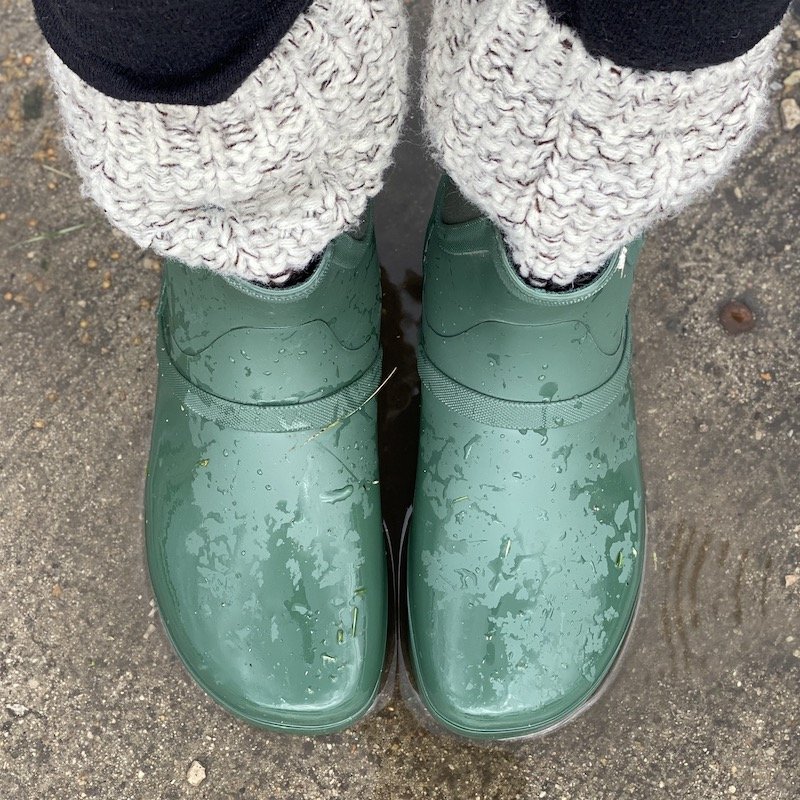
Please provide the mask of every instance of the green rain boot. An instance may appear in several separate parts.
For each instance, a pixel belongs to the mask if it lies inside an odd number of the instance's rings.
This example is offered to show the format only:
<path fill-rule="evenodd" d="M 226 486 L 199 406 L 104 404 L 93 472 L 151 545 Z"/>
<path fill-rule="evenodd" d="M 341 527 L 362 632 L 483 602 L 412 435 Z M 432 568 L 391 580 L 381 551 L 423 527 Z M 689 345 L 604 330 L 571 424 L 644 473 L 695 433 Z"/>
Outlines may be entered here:
<path fill-rule="evenodd" d="M 440 187 L 426 242 L 422 335 L 418 364 L 423 388 L 419 464 L 407 558 L 409 641 L 417 688 L 433 717 L 457 734 L 478 738 L 512 738 L 540 734 L 559 726 L 587 707 L 610 672 L 629 631 L 640 592 L 644 558 L 644 501 L 630 373 L 631 347 L 628 302 L 640 242 L 622 249 L 586 287 L 560 293 L 534 289 L 522 281 L 508 260 L 502 238 L 490 222 L 481 217 L 445 224 L 442 207 L 457 193 L 446 177 Z"/>
<path fill-rule="evenodd" d="M 387 635 L 387 577 L 378 481 L 375 392 L 382 376 L 379 345 L 380 301 L 379 271 L 370 217 L 361 238 L 343 234 L 329 245 L 315 271 L 305 282 L 290 288 L 271 289 L 168 261 L 158 314 L 158 385 L 146 493 L 146 545 L 148 565 L 157 604 L 168 636 L 190 674 L 216 702 L 247 721 L 273 730 L 309 734 L 332 732 L 354 723 L 367 712 L 379 692 Z"/>

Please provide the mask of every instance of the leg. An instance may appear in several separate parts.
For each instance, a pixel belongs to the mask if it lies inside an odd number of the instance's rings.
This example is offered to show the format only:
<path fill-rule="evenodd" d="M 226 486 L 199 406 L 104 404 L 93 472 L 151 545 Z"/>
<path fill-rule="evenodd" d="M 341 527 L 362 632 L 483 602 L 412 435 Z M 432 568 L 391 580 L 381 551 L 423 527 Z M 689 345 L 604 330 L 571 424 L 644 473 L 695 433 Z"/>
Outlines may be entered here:
<path fill-rule="evenodd" d="M 388 591 L 378 484 L 375 393 L 380 383 L 380 280 L 369 200 L 377 192 L 399 131 L 404 99 L 405 27 L 398 0 L 317 0 L 305 11 L 288 2 L 121 2 L 95 19 L 97 3 L 43 3 L 38 8 L 46 35 L 65 23 L 64 38 L 51 38 L 50 65 L 73 156 L 87 193 L 98 202 L 114 225 L 167 258 L 157 322 L 158 383 L 145 497 L 146 554 L 154 594 L 167 634 L 191 675 L 219 704 L 252 723 L 282 732 L 330 733 L 356 722 L 369 709 L 378 692 L 386 647 Z M 136 29 L 135 48 L 127 50 L 123 30 Z M 81 48 L 69 36 L 73 34 L 88 37 Z"/>
<path fill-rule="evenodd" d="M 190 59 L 232 93 L 225 101 L 203 106 L 185 104 L 195 91 L 163 74 L 135 78 L 148 96 L 165 96 L 180 104 L 166 105 L 110 96 L 81 78 L 53 51 L 50 55 L 50 66 L 67 132 L 67 142 L 88 194 L 102 207 L 111 222 L 144 247 L 180 261 L 272 285 L 282 285 L 320 253 L 332 238 L 357 224 L 369 199 L 377 193 L 399 132 L 405 81 L 405 28 L 394 1 L 372 3 L 361 0 L 321 0 L 300 15 L 277 45 L 239 85 L 200 58 Z M 202 52 L 204 30 L 196 31 L 188 39 Z M 228 10 L 231 17 L 238 6 L 260 7 L 261 3 L 235 1 Z M 237 61 L 236 75 L 247 62 L 242 55 Z M 145 18 L 154 18 L 149 2 L 145 4 Z M 175 3 L 186 15 L 187 3 Z"/>
<path fill-rule="evenodd" d="M 419 369 L 422 385 L 420 456 L 408 553 L 410 642 L 418 688 L 435 718 L 457 733 L 477 738 L 512 738 L 551 731 L 588 707 L 610 675 L 632 627 L 645 560 L 646 522 L 630 368 L 632 348 L 628 304 L 642 231 L 657 218 L 676 211 L 717 178 L 748 143 L 764 113 L 779 11 L 775 3 L 716 3 L 718 28 L 692 3 L 545 2 L 541 0 L 441 0 L 436 4 L 427 57 L 425 108 L 433 149 L 446 171 L 427 236 Z M 553 15 L 588 26 L 585 39 Z M 675 42 L 652 30 L 680 32 Z"/>
<path fill-rule="evenodd" d="M 779 33 L 775 26 L 786 3 L 771 0 L 706 4 L 703 12 L 690 3 L 547 2 L 536 0 L 497 2 L 442 0 L 437 5 L 427 56 L 425 110 L 435 154 L 463 193 L 500 227 L 522 276 L 533 284 L 569 285 L 581 274 L 594 272 L 617 247 L 634 238 L 655 221 L 684 207 L 697 192 L 707 189 L 745 148 L 764 114 L 773 52 Z M 589 32 L 585 39 L 561 20 L 575 20 Z"/>

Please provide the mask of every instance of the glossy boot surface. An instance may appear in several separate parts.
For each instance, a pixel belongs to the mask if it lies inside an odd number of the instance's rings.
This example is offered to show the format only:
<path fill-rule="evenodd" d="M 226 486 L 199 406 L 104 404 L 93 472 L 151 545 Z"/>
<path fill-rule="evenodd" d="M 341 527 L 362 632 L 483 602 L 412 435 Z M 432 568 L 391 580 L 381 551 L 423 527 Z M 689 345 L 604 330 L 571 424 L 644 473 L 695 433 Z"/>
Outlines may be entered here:
<path fill-rule="evenodd" d="M 481 217 L 453 224 L 442 222 L 442 204 L 452 185 L 443 180 L 429 229 L 425 260 L 422 339 L 418 363 L 423 387 L 419 462 L 407 561 L 410 648 L 418 691 L 434 718 L 457 733 L 478 738 L 512 738 L 549 731 L 586 707 L 611 669 L 630 627 L 639 594 L 644 558 L 644 502 L 630 374 L 631 342 L 627 305 L 640 242 L 622 249 L 586 287 L 561 293 L 533 289 L 522 281 L 508 261 L 502 239 L 489 221 Z"/>
<path fill-rule="evenodd" d="M 387 621 L 387 579 L 378 483 L 375 400 L 381 369 L 378 335 L 380 316 L 379 273 L 371 222 L 361 240 L 343 234 L 329 246 L 309 279 L 291 288 L 270 289 L 173 262 L 166 263 L 159 314 L 158 387 L 146 492 L 146 551 L 155 598 L 170 639 L 190 674 L 219 704 L 248 721 L 278 731 L 324 734 L 350 725 L 368 710 L 378 691 L 384 659 Z"/>

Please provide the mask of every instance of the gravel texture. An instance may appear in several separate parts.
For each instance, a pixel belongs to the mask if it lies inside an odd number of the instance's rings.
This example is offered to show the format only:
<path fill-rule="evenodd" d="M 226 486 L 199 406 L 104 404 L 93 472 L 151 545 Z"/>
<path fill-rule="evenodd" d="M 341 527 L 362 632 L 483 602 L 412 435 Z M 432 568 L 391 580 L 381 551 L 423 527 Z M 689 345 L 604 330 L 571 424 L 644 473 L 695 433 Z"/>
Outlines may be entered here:
<path fill-rule="evenodd" d="M 159 262 L 114 233 L 94 207 L 80 196 L 72 166 L 60 144 L 53 99 L 45 78 L 42 45 L 28 0 L 0 0 L 0 417 L 5 431 L 0 447 L 0 620 L 0 797 L 21 800 L 97 797 L 111 800 L 195 798 L 503 800 L 541 798 L 752 798 L 786 800 L 800 795 L 800 488 L 800 341 L 800 127 L 786 131 L 780 102 L 800 99 L 800 64 L 800 28 L 787 26 L 770 122 L 753 151 L 712 195 L 652 233 L 646 245 L 635 289 L 637 399 L 648 493 L 650 549 L 643 609 L 617 681 L 583 718 L 548 738 L 518 745 L 478 746 L 430 731 L 396 691 L 381 712 L 349 731 L 322 739 L 279 737 L 252 728 L 220 711 L 185 675 L 166 641 L 152 605 L 142 552 L 142 495 L 154 386 L 154 305 L 159 285 Z M 421 242 L 436 180 L 421 143 L 415 115 L 376 213 L 386 280 L 384 327 L 387 366 L 400 368 L 381 399 L 386 523 L 397 542 L 411 493 L 417 401 L 412 351 L 419 308 Z M 730 303 L 742 303 L 753 316 L 744 332 L 722 324 Z M 424 3 L 410 7 L 418 41 L 429 11 Z"/>

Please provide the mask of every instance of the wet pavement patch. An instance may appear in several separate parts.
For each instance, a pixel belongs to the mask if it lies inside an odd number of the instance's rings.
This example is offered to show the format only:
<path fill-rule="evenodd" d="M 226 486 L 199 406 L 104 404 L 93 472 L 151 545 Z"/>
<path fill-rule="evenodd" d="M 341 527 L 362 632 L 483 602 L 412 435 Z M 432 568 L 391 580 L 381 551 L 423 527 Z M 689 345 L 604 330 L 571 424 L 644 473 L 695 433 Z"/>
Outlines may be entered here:
<path fill-rule="evenodd" d="M 44 91 L 42 85 L 36 85 L 27 91 L 24 95 L 22 101 L 22 110 L 23 118 L 27 121 L 39 119 L 43 115 L 44 95 Z"/>

